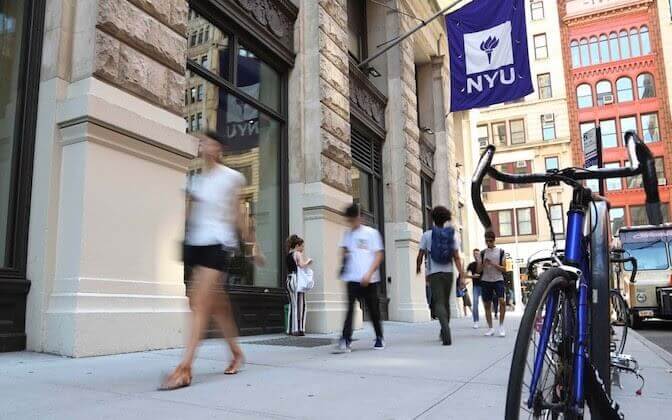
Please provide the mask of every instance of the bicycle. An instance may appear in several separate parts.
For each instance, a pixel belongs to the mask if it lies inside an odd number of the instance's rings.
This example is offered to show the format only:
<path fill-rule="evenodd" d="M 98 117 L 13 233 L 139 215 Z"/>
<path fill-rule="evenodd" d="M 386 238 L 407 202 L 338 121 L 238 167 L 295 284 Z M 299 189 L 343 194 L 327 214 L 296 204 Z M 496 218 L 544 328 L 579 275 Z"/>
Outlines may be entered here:
<path fill-rule="evenodd" d="M 486 174 L 498 181 L 515 184 L 544 183 L 544 205 L 552 237 L 555 241 L 550 214 L 546 202 L 545 188 L 550 183 L 563 182 L 573 188 L 572 200 L 567 216 L 564 256 L 560 260 L 555 246 L 551 258 L 553 266 L 541 274 L 523 315 L 516 340 L 508 383 L 505 416 L 506 420 L 517 420 L 523 412 L 533 418 L 583 419 L 586 402 L 592 415 L 604 418 L 623 418 L 618 406 L 611 398 L 605 383 L 609 383 L 609 339 L 607 333 L 606 342 L 591 338 L 609 331 L 608 305 L 599 306 L 608 313 L 602 313 L 591 303 L 596 299 L 608 299 L 609 252 L 606 244 L 610 236 L 608 229 L 608 208 L 605 202 L 591 193 L 580 181 L 592 179 L 600 180 L 630 176 L 642 175 L 646 197 L 647 215 L 651 224 L 662 224 L 654 161 L 650 151 L 634 132 L 627 132 L 625 138 L 632 167 L 599 169 L 569 168 L 538 174 L 509 174 L 500 172 L 491 166 L 495 150 L 493 145 L 486 146 L 472 179 L 472 202 L 480 221 L 487 230 L 491 229 L 491 222 L 481 199 L 481 187 Z M 600 280 L 595 284 L 606 285 L 606 292 L 593 288 L 593 280 Z"/>

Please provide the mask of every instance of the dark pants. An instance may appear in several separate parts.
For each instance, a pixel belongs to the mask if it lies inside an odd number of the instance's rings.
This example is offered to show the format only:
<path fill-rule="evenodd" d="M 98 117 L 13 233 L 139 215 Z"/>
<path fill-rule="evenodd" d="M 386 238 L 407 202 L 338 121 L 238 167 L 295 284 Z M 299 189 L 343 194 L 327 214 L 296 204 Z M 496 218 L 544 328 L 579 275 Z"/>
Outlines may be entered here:
<path fill-rule="evenodd" d="M 451 343 L 451 336 L 449 323 L 450 321 L 450 296 L 453 280 L 453 273 L 441 273 L 430 274 L 428 277 L 432 291 L 432 297 L 435 315 L 438 317 L 441 327 L 441 337 L 444 343 Z"/>
<path fill-rule="evenodd" d="M 352 327 L 354 307 L 355 300 L 359 300 L 363 302 L 367 309 L 375 330 L 376 336 L 382 338 L 383 332 L 381 321 L 380 310 L 378 302 L 378 283 L 369 284 L 366 288 L 359 283 L 353 282 L 347 282 L 348 302 L 346 318 L 344 324 L 342 337 L 349 341 L 352 339 Z"/>

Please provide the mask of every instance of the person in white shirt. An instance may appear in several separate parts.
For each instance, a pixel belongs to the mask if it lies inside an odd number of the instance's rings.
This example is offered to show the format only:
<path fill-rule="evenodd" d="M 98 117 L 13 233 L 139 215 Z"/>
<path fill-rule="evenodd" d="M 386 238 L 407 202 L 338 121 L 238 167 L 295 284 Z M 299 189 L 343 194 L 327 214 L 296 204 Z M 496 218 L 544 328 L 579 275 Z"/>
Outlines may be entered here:
<path fill-rule="evenodd" d="M 378 295 L 379 269 L 383 259 L 383 244 L 381 235 L 377 230 L 362 224 L 361 209 L 356 203 L 346 209 L 345 216 L 350 227 L 345 233 L 339 247 L 342 249 L 343 265 L 341 272 L 341 277 L 347 284 L 348 303 L 347 312 L 342 335 L 337 347 L 340 352 L 351 352 L 353 314 L 355 301 L 360 298 L 366 306 L 375 330 L 376 336 L 374 344 L 374 349 L 380 350 L 384 348 L 383 330 L 381 321 Z"/>
<path fill-rule="evenodd" d="M 242 230 L 242 215 L 239 210 L 241 189 L 246 183 L 244 176 L 238 172 L 220 164 L 219 160 L 224 147 L 215 132 L 200 136 L 200 151 L 204 164 L 202 172 L 194 176 L 187 191 L 188 204 L 187 213 L 187 229 L 185 237 L 184 260 L 185 266 L 192 267 L 192 287 L 190 295 L 190 302 L 192 309 L 191 329 L 182 361 L 164 381 L 160 390 L 171 390 L 191 385 L 191 369 L 197 347 L 212 315 L 218 324 L 229 346 L 232 356 L 231 364 L 223 373 L 234 374 L 238 372 L 243 362 L 243 353 L 237 341 L 237 327 L 232 315 L 231 304 L 224 290 L 216 290 L 221 281 L 225 282 L 233 254 L 240 249 L 239 234 Z M 257 263 L 263 263 L 263 256 L 258 256 Z"/>

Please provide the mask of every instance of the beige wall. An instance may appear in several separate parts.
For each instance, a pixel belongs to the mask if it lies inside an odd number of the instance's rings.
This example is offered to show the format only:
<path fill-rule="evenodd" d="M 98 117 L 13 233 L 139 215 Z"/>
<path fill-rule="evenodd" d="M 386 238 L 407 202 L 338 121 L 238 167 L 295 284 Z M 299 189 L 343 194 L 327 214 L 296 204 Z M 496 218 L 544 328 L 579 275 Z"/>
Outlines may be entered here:
<path fill-rule="evenodd" d="M 672 101 L 672 14 L 671 7 L 669 0 L 657 0 L 660 30 L 664 60 L 665 76 L 667 81 L 668 97 Z"/>
<path fill-rule="evenodd" d="M 54 0 L 47 3 L 43 57 L 41 70 L 29 240 L 28 277 L 33 282 L 28 298 L 27 321 L 28 349 L 72 356 L 85 356 L 181 346 L 187 310 L 178 245 L 183 233 L 184 201 L 181 191 L 188 161 L 195 152 L 194 139 L 184 134 L 184 120 L 178 112 L 183 100 L 185 54 L 186 0 L 154 2 L 115 0 Z"/>

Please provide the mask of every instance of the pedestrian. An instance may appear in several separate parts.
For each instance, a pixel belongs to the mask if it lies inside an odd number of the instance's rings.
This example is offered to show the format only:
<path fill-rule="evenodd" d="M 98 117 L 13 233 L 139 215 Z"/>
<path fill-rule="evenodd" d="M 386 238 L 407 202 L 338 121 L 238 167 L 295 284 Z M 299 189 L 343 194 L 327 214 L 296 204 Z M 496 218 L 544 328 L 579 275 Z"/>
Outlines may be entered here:
<path fill-rule="evenodd" d="M 432 209 L 431 215 L 434 226 L 431 230 L 424 232 L 421 238 L 419 251 L 416 261 L 416 273 L 420 273 L 423 260 L 427 259 L 428 263 L 426 274 L 431 286 L 434 311 L 439 320 L 441 327 L 441 338 L 443 345 L 451 345 L 452 341 L 450 329 L 450 301 L 453 279 L 458 277 L 462 271 L 462 264 L 459 254 L 460 242 L 454 227 L 450 223 L 452 216 L 450 211 L 441 205 Z"/>
<path fill-rule="evenodd" d="M 463 303 L 463 308 L 464 316 L 467 317 L 467 309 L 471 310 L 473 315 L 472 305 L 467 286 L 467 282 L 462 280 L 462 277 L 459 277 L 457 282 L 456 295 L 457 297 L 462 299 Z"/>
<path fill-rule="evenodd" d="M 362 224 L 361 210 L 358 204 L 353 204 L 345 210 L 345 217 L 350 228 L 345 232 L 339 247 L 342 251 L 343 265 L 341 272 L 341 278 L 346 282 L 348 302 L 342 335 L 337 346 L 339 352 L 351 352 L 353 314 L 355 301 L 359 299 L 364 302 L 374 327 L 376 336 L 373 349 L 381 350 L 385 347 L 378 298 L 379 269 L 383 259 L 383 245 L 382 238 L 379 232 L 373 228 Z"/>
<path fill-rule="evenodd" d="M 504 321 L 506 312 L 504 276 L 505 269 L 504 262 L 504 250 L 495 246 L 495 234 L 491 231 L 485 232 L 485 240 L 487 248 L 482 251 L 477 261 L 477 269 L 481 274 L 480 278 L 487 323 L 489 328 L 485 334 L 487 336 L 491 336 L 495 334 L 493 327 L 492 312 L 492 305 L 493 299 L 497 299 L 499 308 L 499 324 L 497 334 L 501 337 L 505 337 Z"/>
<path fill-rule="evenodd" d="M 246 181 L 242 174 L 219 163 L 220 157 L 223 151 L 223 141 L 215 132 L 200 136 L 199 148 L 204 164 L 202 172 L 193 177 L 187 190 L 187 226 L 183 256 L 185 265 L 192 268 L 190 302 L 192 311 L 190 331 L 186 348 L 182 360 L 172 373 L 166 377 L 160 388 L 162 390 L 171 390 L 189 386 L 192 379 L 191 370 L 198 345 L 211 317 L 215 319 L 231 351 L 232 359 L 224 374 L 237 374 L 244 361 L 244 355 L 237 341 L 238 329 L 232 314 L 230 299 L 221 286 L 226 283 L 227 274 L 231 267 L 235 254 L 240 248 L 239 238 L 244 226 L 240 206 L 241 202 L 240 193 Z M 256 262 L 263 263 L 263 256 L 259 255 Z"/>
<path fill-rule="evenodd" d="M 288 293 L 290 304 L 289 317 L 287 329 L 287 334 L 295 336 L 305 336 L 305 320 L 306 314 L 305 295 L 304 291 L 299 290 L 298 277 L 298 270 L 308 267 L 313 261 L 304 257 L 304 252 L 305 244 L 303 239 L 296 235 L 291 235 L 287 241 L 288 251 L 287 257 L 288 277 L 287 275 L 286 289 Z"/>
<path fill-rule="evenodd" d="M 468 273 L 464 277 L 472 279 L 472 291 L 473 297 L 472 318 L 474 323 L 473 328 L 478 330 L 480 318 L 479 309 L 479 302 L 481 298 L 481 289 L 480 274 L 477 270 L 477 261 L 480 257 L 480 250 L 476 247 L 472 253 L 474 260 L 470 262 L 466 269 Z"/>

